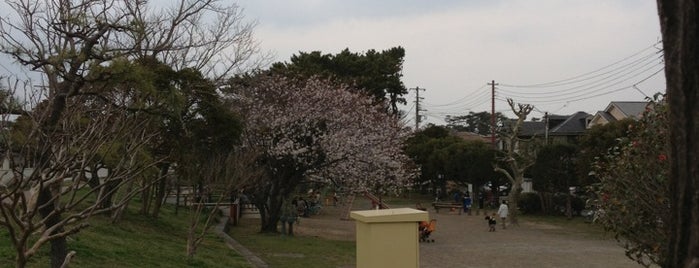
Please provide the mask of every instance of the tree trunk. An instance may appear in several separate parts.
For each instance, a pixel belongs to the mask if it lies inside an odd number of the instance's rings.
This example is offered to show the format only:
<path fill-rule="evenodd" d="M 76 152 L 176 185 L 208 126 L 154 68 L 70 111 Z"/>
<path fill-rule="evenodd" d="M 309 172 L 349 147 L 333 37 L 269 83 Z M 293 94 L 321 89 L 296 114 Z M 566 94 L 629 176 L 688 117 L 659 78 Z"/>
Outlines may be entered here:
<path fill-rule="evenodd" d="M 293 227 L 293 221 L 289 221 L 288 224 L 288 229 L 287 227 L 288 235 L 290 236 L 294 236 Z M 281 223 L 284 224 L 286 223 Z"/>
<path fill-rule="evenodd" d="M 177 215 L 178 215 L 178 211 L 180 203 L 181 189 L 181 185 L 180 187 L 179 182 L 176 181 L 175 186 L 176 184 L 176 194 L 175 201 L 174 214 Z"/>
<path fill-rule="evenodd" d="M 104 197 L 101 197 L 101 205 L 99 205 L 103 208 L 108 208 L 112 207 L 113 203 L 113 198 L 116 192 L 117 185 L 118 186 L 121 182 L 121 180 L 110 180 L 104 184 L 103 189 Z"/>
<path fill-rule="evenodd" d="M 44 227 L 48 229 L 53 227 L 61 222 L 61 213 L 55 210 L 57 201 L 53 200 L 55 196 L 52 187 L 58 187 L 56 192 L 60 193 L 60 184 L 58 185 L 43 185 L 39 191 L 39 195 L 37 201 L 38 210 L 41 217 L 45 219 Z M 42 126 L 45 133 L 52 133 L 55 126 L 57 125 L 62 114 L 65 109 L 67 95 L 69 91 L 66 84 L 61 84 L 56 91 L 56 95 L 51 104 L 51 113 L 47 120 L 43 122 Z M 67 242 L 65 236 L 61 236 L 55 238 L 50 241 L 50 262 L 52 268 L 58 268 L 62 266 L 67 254 Z M 50 141 L 46 140 L 42 143 L 44 147 L 37 168 L 34 172 L 41 174 L 42 170 L 46 168 L 51 160 L 51 154 Z M 62 233 L 64 230 L 63 225 L 53 231 L 51 235 Z"/>
<path fill-rule="evenodd" d="M 140 212 L 143 215 L 148 215 L 150 210 L 151 192 L 152 186 L 150 185 L 144 185 L 143 191 L 141 193 L 141 198 L 142 200 Z M 145 181 L 144 184 L 148 184 Z"/>
<path fill-rule="evenodd" d="M 277 225 L 282 215 L 284 202 L 295 189 L 302 179 L 302 172 L 294 172 L 285 179 L 275 180 L 265 187 L 258 190 L 255 195 L 255 202 L 260 211 L 261 217 L 261 232 L 272 233 L 278 233 Z M 285 175 L 277 175 L 281 177 Z"/>
<path fill-rule="evenodd" d="M 514 226 L 518 226 L 518 203 L 520 194 L 522 190 L 521 187 L 521 183 L 513 183 L 508 197 L 509 204 L 508 205 L 508 216 L 510 223 Z M 518 181 L 522 182 L 522 179 L 518 179 Z"/>
<path fill-rule="evenodd" d="M 167 175 L 170 165 L 169 163 L 162 163 L 161 167 L 159 179 L 158 186 L 156 190 L 155 202 L 153 204 L 153 210 L 152 215 L 154 218 L 158 218 L 160 209 L 162 204 L 165 200 L 166 196 L 165 194 L 167 190 Z"/>
<path fill-rule="evenodd" d="M 671 218 L 667 225 L 669 237 L 665 267 L 699 267 L 699 199 L 699 151 L 699 82 L 699 4 L 695 1 L 667 0 L 657 0 L 663 42 L 667 91 L 667 100 L 669 108 L 670 166 L 670 186 Z"/>
<path fill-rule="evenodd" d="M 480 206 L 478 203 L 480 199 L 480 195 L 479 190 L 474 190 L 472 194 L 473 197 L 472 202 L 472 211 L 475 207 L 476 211 L 476 216 L 480 215 Z"/>
<path fill-rule="evenodd" d="M 568 219 L 572 219 L 572 199 L 571 194 L 566 194 L 566 216 Z"/>
<path fill-rule="evenodd" d="M 266 233 L 277 233 L 278 229 L 277 227 L 281 214 L 281 208 L 284 197 L 283 197 L 278 194 L 268 196 L 266 204 L 257 204 L 260 209 L 261 217 L 263 220 L 261 226 L 261 232 Z M 260 207 L 260 205 L 264 205 L 264 209 Z M 266 214 L 262 215 L 263 209 Z"/>
<path fill-rule="evenodd" d="M 112 211 L 111 222 L 114 223 L 118 222 L 122 217 L 124 212 L 128 210 L 128 207 L 130 203 L 129 199 L 124 205 L 120 206 L 113 210 Z M 135 180 L 130 180 L 127 185 L 126 188 L 126 192 L 129 193 L 133 190 L 134 184 L 136 183 Z"/>
<path fill-rule="evenodd" d="M 45 224 L 46 227 L 53 227 L 61 221 L 61 217 L 59 213 L 50 214 L 56 209 L 52 191 L 48 188 L 56 186 L 44 186 L 41 190 L 38 197 L 39 211 L 41 217 L 46 219 Z M 67 254 L 67 243 L 65 237 L 58 237 L 50 241 L 51 248 L 50 253 L 50 257 L 51 267 L 56 268 L 61 267 Z M 51 234 L 52 235 L 63 232 L 65 228 L 59 227 L 54 230 Z"/>
<path fill-rule="evenodd" d="M 17 250 L 17 254 L 15 258 L 15 263 L 16 267 L 22 268 L 26 266 L 28 260 L 27 259 L 24 253 L 23 248 L 21 248 Z"/>
<path fill-rule="evenodd" d="M 538 197 L 539 195 L 541 211 L 542 214 L 546 214 L 547 210 L 546 209 L 545 192 L 539 192 Z"/>
<path fill-rule="evenodd" d="M 90 172 L 91 176 L 89 180 L 88 181 L 88 185 L 93 189 L 95 189 L 99 187 L 100 185 L 100 180 L 98 174 L 98 165 L 94 165 L 96 166 L 92 167 Z"/>

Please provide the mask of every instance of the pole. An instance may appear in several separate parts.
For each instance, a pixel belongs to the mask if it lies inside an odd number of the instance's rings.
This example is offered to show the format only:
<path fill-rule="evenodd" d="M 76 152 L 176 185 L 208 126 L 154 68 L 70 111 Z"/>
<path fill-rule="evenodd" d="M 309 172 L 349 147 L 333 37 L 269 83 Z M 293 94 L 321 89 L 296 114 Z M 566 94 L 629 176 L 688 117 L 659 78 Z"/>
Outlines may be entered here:
<path fill-rule="evenodd" d="M 424 111 L 424 110 L 420 108 L 420 100 L 422 99 L 419 95 L 420 90 L 426 90 L 423 88 L 415 87 L 416 94 L 416 98 L 415 103 L 416 103 L 415 118 L 415 131 L 418 131 L 421 120 L 420 111 Z"/>
<path fill-rule="evenodd" d="M 419 128 L 420 120 L 419 110 L 420 112 L 420 99 L 419 94 L 420 88 L 418 87 L 415 88 L 416 93 L 416 97 L 415 104 L 416 102 L 416 107 L 415 114 L 416 112 L 415 123 L 415 130 L 416 132 Z"/>
<path fill-rule="evenodd" d="M 549 127 L 549 119 L 548 112 L 545 112 L 544 116 L 545 120 L 544 119 L 545 127 L 545 144 L 548 145 L 548 141 Z"/>
<path fill-rule="evenodd" d="M 495 122 L 495 86 L 498 85 L 493 79 L 489 85 L 491 85 L 491 143 L 494 149 L 495 147 L 496 149 L 496 136 L 495 129 L 496 131 Z"/>

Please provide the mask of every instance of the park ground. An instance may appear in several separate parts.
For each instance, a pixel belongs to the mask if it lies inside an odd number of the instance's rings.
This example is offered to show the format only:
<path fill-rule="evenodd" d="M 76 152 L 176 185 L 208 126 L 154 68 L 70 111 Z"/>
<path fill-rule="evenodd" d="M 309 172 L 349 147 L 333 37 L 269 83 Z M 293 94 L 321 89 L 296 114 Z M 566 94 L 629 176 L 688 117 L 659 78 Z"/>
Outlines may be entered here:
<path fill-rule="evenodd" d="M 496 232 L 488 232 L 487 224 L 484 218 L 483 211 L 470 215 L 442 210 L 438 214 L 430 207 L 428 210 L 430 218 L 437 220 L 437 230 L 430 236 L 434 243 L 420 243 L 420 267 L 426 268 L 431 267 L 643 267 L 625 256 L 623 248 L 609 233 L 605 233 L 599 226 L 590 226 L 579 219 L 568 222 L 563 218 L 540 220 L 540 217 L 523 217 L 518 226 L 509 226 L 504 230 L 499 224 Z M 344 219 L 348 208 L 340 206 L 325 206 L 320 215 L 302 219 L 295 229 L 296 236 L 313 237 L 336 240 L 355 241 L 355 221 Z M 362 210 L 371 208 L 367 200 L 356 199 L 351 210 Z M 393 205 L 390 207 L 411 207 L 408 205 Z M 355 267 L 352 263 L 340 267 Z M 244 221 L 251 224 L 255 221 Z"/>

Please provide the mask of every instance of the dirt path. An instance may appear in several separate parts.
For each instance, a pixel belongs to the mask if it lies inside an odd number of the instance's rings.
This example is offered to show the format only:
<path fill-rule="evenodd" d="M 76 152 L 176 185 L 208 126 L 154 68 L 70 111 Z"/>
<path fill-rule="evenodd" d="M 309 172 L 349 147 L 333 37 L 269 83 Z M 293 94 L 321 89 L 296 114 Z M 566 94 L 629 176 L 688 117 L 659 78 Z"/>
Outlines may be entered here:
<path fill-rule="evenodd" d="M 437 214 L 430 209 L 430 217 L 437 220 L 437 229 L 431 236 L 435 243 L 420 243 L 420 267 L 426 268 L 433 267 L 642 267 L 625 257 L 623 249 L 614 240 L 601 238 L 578 233 L 555 226 L 523 222 L 519 225 L 503 230 L 499 225 L 496 232 L 487 232 L 487 225 L 482 216 L 448 213 Z M 298 235 L 318 236 L 332 239 L 355 240 L 355 222 L 346 220 L 339 220 L 345 211 L 339 207 L 325 207 L 322 214 L 302 219 L 296 230 Z M 368 203 L 360 200 L 353 208 L 359 210 L 368 208 Z"/>

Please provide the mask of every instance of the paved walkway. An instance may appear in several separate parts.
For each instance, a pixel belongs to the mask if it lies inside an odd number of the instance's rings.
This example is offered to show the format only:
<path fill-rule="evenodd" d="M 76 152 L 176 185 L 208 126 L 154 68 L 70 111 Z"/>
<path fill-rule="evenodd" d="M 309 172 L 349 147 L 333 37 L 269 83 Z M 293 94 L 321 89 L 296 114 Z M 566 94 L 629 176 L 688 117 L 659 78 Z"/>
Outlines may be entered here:
<path fill-rule="evenodd" d="M 624 254 L 624 250 L 613 240 L 595 237 L 582 233 L 578 233 L 555 226 L 523 222 L 518 226 L 512 226 L 503 230 L 500 224 L 495 232 L 487 232 L 487 224 L 483 215 L 460 215 L 453 213 L 447 214 L 443 213 L 437 214 L 430 209 L 431 218 L 437 219 L 437 230 L 430 236 L 436 241 L 432 243 L 420 243 L 420 263 L 422 268 L 435 267 L 642 267 L 629 259 Z"/>
<path fill-rule="evenodd" d="M 214 231 L 217 235 L 223 239 L 228 246 L 237 252 L 242 256 L 247 259 L 250 264 L 254 267 L 261 268 L 266 268 L 269 266 L 255 254 L 242 245 L 227 234 L 227 230 L 229 223 L 229 216 L 230 212 L 229 207 L 221 207 L 220 210 L 223 216 L 219 220 L 217 225 L 215 226 Z"/>
<path fill-rule="evenodd" d="M 550 225 L 523 222 L 519 225 L 504 230 L 499 225 L 496 232 L 487 232 L 487 224 L 483 215 L 459 215 L 455 212 L 446 213 L 442 209 L 438 215 L 430 208 L 430 217 L 437 220 L 437 229 L 431 236 L 435 243 L 420 243 L 420 267 L 426 268 L 435 267 L 619 267 L 642 267 L 626 257 L 623 250 L 616 241 Z M 335 239 L 354 240 L 354 221 L 340 220 L 344 210 L 338 207 L 326 207 L 322 214 L 303 220 L 295 229 L 297 235 L 315 235 Z M 252 253 L 246 254 L 244 248 L 240 255 L 246 256 L 255 267 L 268 267 Z M 358 198 L 354 210 L 368 209 L 369 205 Z"/>

